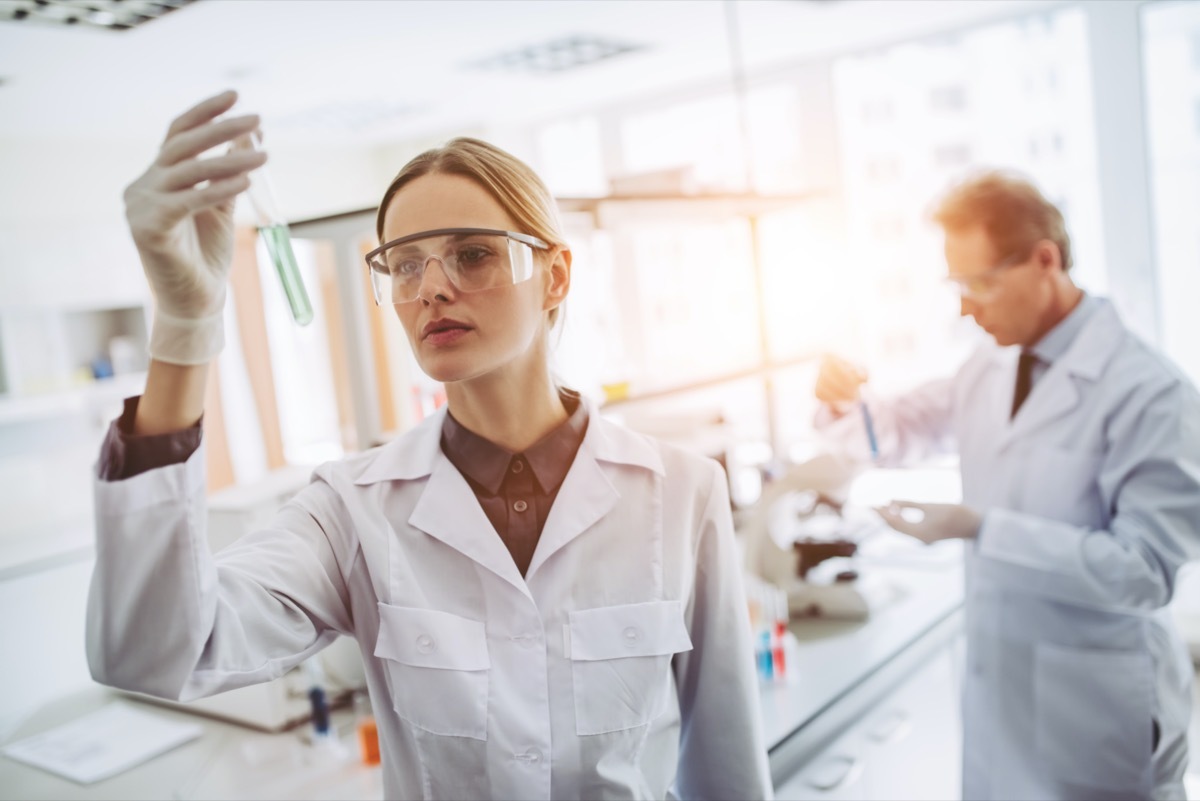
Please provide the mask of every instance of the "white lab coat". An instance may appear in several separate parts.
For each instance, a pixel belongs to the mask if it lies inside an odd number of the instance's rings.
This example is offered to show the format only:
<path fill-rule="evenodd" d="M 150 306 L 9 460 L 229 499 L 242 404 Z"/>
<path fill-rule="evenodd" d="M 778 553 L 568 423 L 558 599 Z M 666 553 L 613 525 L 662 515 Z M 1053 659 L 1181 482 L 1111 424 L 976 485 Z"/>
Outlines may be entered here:
<path fill-rule="evenodd" d="M 97 558 L 88 611 L 87 655 L 94 677 L 105 684 L 170 698 L 189 699 L 277 677 L 342 634 L 358 639 L 378 720 L 387 798 L 665 798 L 672 789 L 680 798 L 763 798 L 771 796 L 751 640 L 726 486 L 719 465 L 628 431 L 602 418 L 593 407 L 585 437 L 555 501 L 524 579 L 464 479 L 440 451 L 441 412 L 386 446 L 318 467 L 310 484 L 280 511 L 270 527 L 248 535 L 213 557 L 205 542 L 203 445 L 187 462 L 96 486 Z"/>
<path fill-rule="evenodd" d="M 1200 398 L 1190 384 L 1124 327 L 1110 303 L 1102 300 L 1065 355 L 1050 367 L 1010 423 L 1017 350 L 987 345 L 970 357 L 954 378 L 932 383 L 890 403 L 871 400 L 883 459 L 893 463 L 955 445 L 960 454 L 964 502 L 985 514 L 978 538 L 967 547 L 966 635 L 968 648 L 964 682 L 964 797 L 968 799 L 1182 798 L 1193 669 L 1167 610 L 1179 565 L 1200 556 Z M 866 443 L 860 415 L 848 415 L 828 428 L 844 442 Z M 1151 752 L 1154 723 L 1160 728 L 1159 746 Z"/>

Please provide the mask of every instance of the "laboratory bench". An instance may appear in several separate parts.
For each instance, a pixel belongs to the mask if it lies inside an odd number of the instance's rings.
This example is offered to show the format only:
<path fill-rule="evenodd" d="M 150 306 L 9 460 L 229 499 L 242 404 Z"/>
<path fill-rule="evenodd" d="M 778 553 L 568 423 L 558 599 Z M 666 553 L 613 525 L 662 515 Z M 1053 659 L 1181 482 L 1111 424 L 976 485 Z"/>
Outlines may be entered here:
<path fill-rule="evenodd" d="M 791 622 L 785 677 L 760 682 L 763 719 L 773 778 L 780 798 L 954 798 L 958 790 L 957 647 L 960 638 L 961 572 L 958 562 L 917 566 L 874 566 L 873 575 L 891 580 L 899 591 L 896 598 L 859 623 L 800 618 Z M 97 686 L 44 706 L 7 738 L 8 744 L 63 724 L 119 698 L 167 718 L 201 724 L 202 736 L 111 778 L 83 786 L 5 757 L 0 757 L 0 798 L 41 799 L 382 799 L 382 772 L 359 761 L 352 709 L 333 709 L 332 720 L 349 755 L 341 761 L 307 743 L 308 725 L 273 734 L 156 705 L 145 704 Z M 934 786 L 920 768 L 938 762 Z"/>
<path fill-rule="evenodd" d="M 365 766 L 359 758 L 353 709 L 345 708 L 331 709 L 331 728 L 345 752 L 340 756 L 328 748 L 312 746 L 309 738 L 310 726 L 304 725 L 279 733 L 260 732 L 245 726 L 137 700 L 98 685 L 45 705 L 8 738 L 6 745 L 69 722 L 118 700 L 170 720 L 201 725 L 201 736 L 112 777 L 89 784 L 80 784 L 0 755 L 0 798 L 33 801 L 89 799 L 173 799 L 341 799 L 366 801 L 383 798 L 382 769 L 378 766 Z"/>
<path fill-rule="evenodd" d="M 872 577 L 893 583 L 899 596 L 877 610 L 865 621 L 851 622 L 816 619 L 793 620 L 788 627 L 794 641 L 788 651 L 785 679 L 761 680 L 762 713 L 772 778 L 778 799 L 870 799 L 951 801 L 960 797 L 961 724 L 959 714 L 962 649 L 962 561 L 918 567 L 872 566 Z"/>

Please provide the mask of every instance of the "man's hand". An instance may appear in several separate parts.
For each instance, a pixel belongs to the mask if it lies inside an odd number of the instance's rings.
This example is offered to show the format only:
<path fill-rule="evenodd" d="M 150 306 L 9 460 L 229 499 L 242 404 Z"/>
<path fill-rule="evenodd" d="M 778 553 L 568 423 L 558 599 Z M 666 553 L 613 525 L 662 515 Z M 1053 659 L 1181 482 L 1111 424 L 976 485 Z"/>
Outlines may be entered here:
<path fill-rule="evenodd" d="M 822 358 L 814 391 L 816 399 L 830 406 L 839 414 L 845 414 L 860 399 L 860 389 L 868 377 L 866 372 L 850 362 L 830 354 L 826 354 Z"/>
<path fill-rule="evenodd" d="M 970 507 L 956 504 L 921 503 L 903 501 L 893 501 L 885 507 L 876 507 L 875 511 L 895 530 L 921 540 L 927 544 L 946 539 L 970 539 L 976 537 L 982 521 L 981 515 Z"/>

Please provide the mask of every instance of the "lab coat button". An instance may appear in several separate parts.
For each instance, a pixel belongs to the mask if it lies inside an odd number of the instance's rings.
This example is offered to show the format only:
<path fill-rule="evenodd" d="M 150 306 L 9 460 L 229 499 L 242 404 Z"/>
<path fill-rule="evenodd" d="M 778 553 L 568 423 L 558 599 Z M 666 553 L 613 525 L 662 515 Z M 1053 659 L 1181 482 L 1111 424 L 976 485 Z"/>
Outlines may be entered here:
<path fill-rule="evenodd" d="M 528 507 L 527 503 L 523 500 L 519 500 L 514 503 L 513 507 L 518 513 L 526 511 Z"/>
<path fill-rule="evenodd" d="M 532 765 L 540 762 L 542 758 L 542 753 L 537 749 L 530 748 L 522 757 L 523 760 Z"/>
<path fill-rule="evenodd" d="M 627 646 L 632 646 L 640 639 L 641 633 L 637 627 L 630 626 L 624 629 L 623 636 Z"/>
<path fill-rule="evenodd" d="M 436 643 L 428 634 L 421 634 L 416 641 L 418 650 L 422 653 L 427 654 L 433 652 L 436 648 Z"/>
<path fill-rule="evenodd" d="M 536 644 L 536 638 L 531 635 L 517 635 L 512 638 L 517 644 L 524 648 L 529 649 L 533 648 Z"/>

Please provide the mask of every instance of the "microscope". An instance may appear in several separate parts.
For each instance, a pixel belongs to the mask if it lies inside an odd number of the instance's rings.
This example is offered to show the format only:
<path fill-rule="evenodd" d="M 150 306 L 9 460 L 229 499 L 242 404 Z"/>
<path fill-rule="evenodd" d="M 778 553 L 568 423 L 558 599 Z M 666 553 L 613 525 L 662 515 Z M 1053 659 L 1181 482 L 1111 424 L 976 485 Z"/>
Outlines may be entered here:
<path fill-rule="evenodd" d="M 833 455 L 823 454 L 802 464 L 791 466 L 782 476 L 765 485 L 761 497 L 739 527 L 747 571 L 785 590 L 792 619 L 809 617 L 842 620 L 865 620 L 874 609 L 890 601 L 897 590 L 890 583 L 862 571 L 854 559 L 860 540 L 878 528 L 878 520 L 845 507 L 842 499 L 859 469 Z"/>

